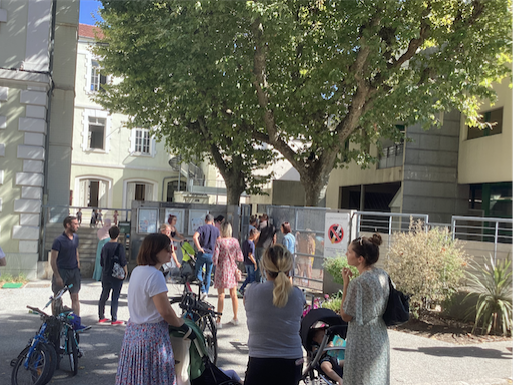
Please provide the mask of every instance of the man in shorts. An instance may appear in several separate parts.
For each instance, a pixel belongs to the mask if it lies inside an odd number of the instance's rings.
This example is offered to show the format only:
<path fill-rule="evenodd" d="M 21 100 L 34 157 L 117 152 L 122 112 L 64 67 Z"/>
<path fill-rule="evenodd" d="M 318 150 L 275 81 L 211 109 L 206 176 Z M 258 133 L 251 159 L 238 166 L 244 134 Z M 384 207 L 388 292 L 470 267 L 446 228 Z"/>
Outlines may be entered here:
<path fill-rule="evenodd" d="M 73 312 L 76 316 L 80 316 L 80 310 L 79 293 L 81 284 L 80 265 L 79 255 L 78 251 L 79 239 L 76 233 L 78 226 L 77 218 L 73 216 L 68 216 L 64 219 L 63 224 L 65 231 L 55 239 L 52 246 L 50 263 L 53 271 L 52 286 L 52 290 L 55 294 L 66 285 L 73 285 L 69 290 L 71 298 Z M 91 327 L 81 325 L 75 330 L 86 330 Z"/>

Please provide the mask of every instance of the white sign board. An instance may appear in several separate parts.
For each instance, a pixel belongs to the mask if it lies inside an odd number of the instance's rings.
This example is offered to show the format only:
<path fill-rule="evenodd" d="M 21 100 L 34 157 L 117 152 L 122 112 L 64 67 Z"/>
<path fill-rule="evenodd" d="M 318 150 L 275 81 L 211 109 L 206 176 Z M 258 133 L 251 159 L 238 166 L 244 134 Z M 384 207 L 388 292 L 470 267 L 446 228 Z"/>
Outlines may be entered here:
<path fill-rule="evenodd" d="M 324 252 L 324 258 L 345 255 L 350 237 L 349 225 L 350 221 L 350 213 L 328 213 L 325 214 Z"/>

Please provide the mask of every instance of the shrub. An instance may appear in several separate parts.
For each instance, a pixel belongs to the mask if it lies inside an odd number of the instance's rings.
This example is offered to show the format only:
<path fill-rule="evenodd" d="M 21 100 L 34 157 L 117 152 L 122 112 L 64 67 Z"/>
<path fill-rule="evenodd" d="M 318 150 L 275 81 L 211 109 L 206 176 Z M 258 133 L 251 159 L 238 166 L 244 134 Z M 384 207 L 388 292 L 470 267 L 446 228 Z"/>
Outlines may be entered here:
<path fill-rule="evenodd" d="M 433 228 L 427 232 L 421 220 L 414 222 L 410 220 L 409 232 L 402 232 L 394 233 L 394 240 L 388 252 L 388 257 L 385 261 L 385 267 L 398 289 L 411 295 L 410 302 L 410 310 L 414 317 L 419 317 L 419 310 L 428 309 L 432 306 L 440 305 L 458 291 L 464 274 L 464 267 L 466 263 L 466 257 L 459 241 L 453 240 L 448 228 Z"/>
<path fill-rule="evenodd" d="M 342 297 L 343 293 L 341 289 L 337 292 L 330 296 L 327 300 L 323 302 L 321 307 L 329 309 L 335 311 L 336 313 L 340 313 L 340 309 L 342 300 Z"/>
<path fill-rule="evenodd" d="M 508 260 L 499 261 L 496 265 L 491 257 L 490 260 L 490 265 L 485 264 L 483 268 L 477 266 L 471 265 L 473 272 L 468 272 L 470 291 L 466 298 L 478 296 L 475 308 L 475 321 L 472 333 L 480 326 L 481 332 L 488 335 L 492 330 L 497 334 L 502 333 L 502 335 L 511 334 L 512 324 L 512 281 L 511 262 Z"/>
<path fill-rule="evenodd" d="M 15 276 L 11 274 L 7 273 L 3 273 L 0 277 L 0 286 L 4 284 L 5 283 L 24 283 L 28 282 L 28 281 L 25 275 L 21 273 Z"/>
<path fill-rule="evenodd" d="M 356 267 L 350 266 L 347 261 L 347 256 L 338 256 L 334 258 L 326 258 L 323 265 L 325 271 L 327 271 L 333 278 L 334 282 L 343 285 L 343 281 L 341 272 L 344 267 L 349 267 L 353 273 L 353 278 L 358 277 L 359 273 Z"/>

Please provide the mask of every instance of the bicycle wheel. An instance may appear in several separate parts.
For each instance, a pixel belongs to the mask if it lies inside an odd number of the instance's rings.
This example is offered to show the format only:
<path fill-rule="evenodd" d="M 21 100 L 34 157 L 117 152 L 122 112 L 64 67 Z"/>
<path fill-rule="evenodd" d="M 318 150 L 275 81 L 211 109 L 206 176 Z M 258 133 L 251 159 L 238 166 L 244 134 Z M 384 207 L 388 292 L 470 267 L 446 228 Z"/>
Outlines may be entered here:
<path fill-rule="evenodd" d="M 42 343 L 37 343 L 29 358 L 29 353 L 31 346 L 27 346 L 19 355 L 13 368 L 11 379 L 11 385 L 43 385 L 47 379 L 51 368 L 50 353 L 47 346 Z M 25 363 L 28 357 L 28 366 L 25 368 Z"/>
<path fill-rule="evenodd" d="M 57 368 L 58 364 L 58 357 L 55 349 L 53 345 L 51 344 L 45 344 L 48 350 L 49 354 L 50 365 L 50 369 L 47 375 L 47 378 L 43 381 L 43 385 L 47 384 L 51 379 L 52 378 L 54 373 Z"/>
<path fill-rule="evenodd" d="M 78 348 L 76 339 L 75 335 L 75 331 L 70 328 L 67 331 L 66 339 L 67 349 L 68 357 L 69 355 L 70 368 L 74 376 L 78 373 Z"/>
<path fill-rule="evenodd" d="M 216 366 L 218 355 L 217 332 L 214 318 L 209 314 L 200 318 L 198 322 L 198 327 L 202 330 L 205 341 L 208 356 L 211 362 Z"/>

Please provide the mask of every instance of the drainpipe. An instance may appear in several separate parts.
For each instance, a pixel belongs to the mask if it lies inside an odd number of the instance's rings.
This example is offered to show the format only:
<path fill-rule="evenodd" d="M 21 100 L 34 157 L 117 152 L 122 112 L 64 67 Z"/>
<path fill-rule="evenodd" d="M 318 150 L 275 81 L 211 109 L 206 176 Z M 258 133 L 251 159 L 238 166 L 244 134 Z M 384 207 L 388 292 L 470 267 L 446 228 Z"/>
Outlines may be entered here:
<path fill-rule="evenodd" d="M 49 68 L 48 70 L 50 82 L 50 87 L 47 93 L 48 104 L 45 122 L 46 121 L 47 134 L 45 137 L 45 153 L 43 187 L 43 205 L 47 204 L 48 198 L 48 174 L 49 162 L 48 158 L 51 115 L 52 97 L 54 88 L 53 73 L 53 69 L 55 45 L 56 14 L 57 6 L 57 0 L 52 0 L 52 9 L 50 39 L 50 47 Z M 39 247 L 39 260 L 45 260 L 44 249 L 46 234 L 43 234 Z M 49 216 L 43 215 L 45 213 L 41 213 L 40 219 L 43 230 L 45 227 L 45 220 L 49 220 Z M 47 211 L 50 211 L 49 207 Z"/>

